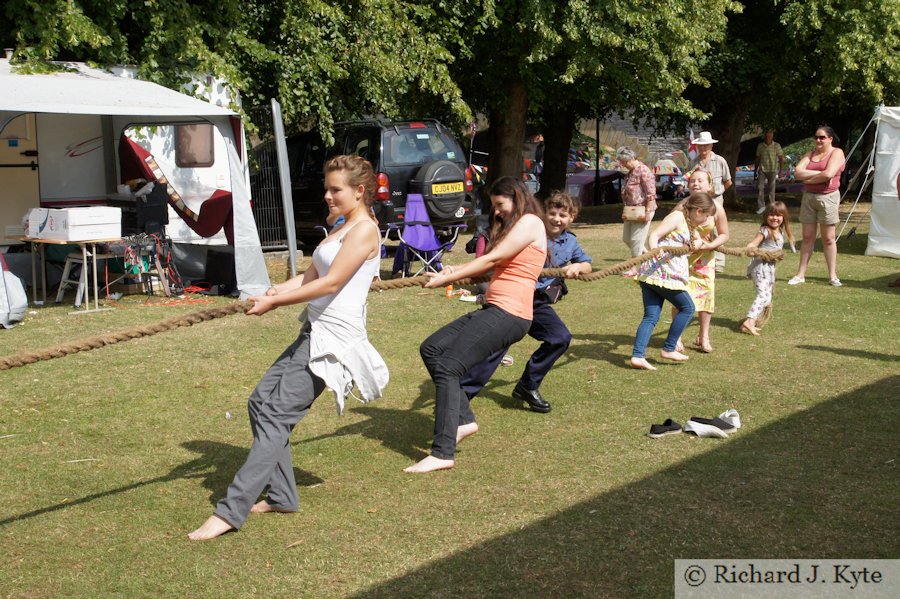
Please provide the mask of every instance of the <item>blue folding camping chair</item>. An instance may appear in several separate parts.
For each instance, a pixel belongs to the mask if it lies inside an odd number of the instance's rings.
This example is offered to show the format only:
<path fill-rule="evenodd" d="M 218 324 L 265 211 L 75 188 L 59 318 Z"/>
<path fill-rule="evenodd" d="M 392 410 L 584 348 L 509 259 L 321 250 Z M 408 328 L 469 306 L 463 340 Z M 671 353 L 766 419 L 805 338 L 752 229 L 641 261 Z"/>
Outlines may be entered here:
<path fill-rule="evenodd" d="M 422 194 L 412 193 L 407 198 L 403 225 L 398 234 L 400 241 L 395 255 L 393 273 L 405 277 L 418 275 L 424 272 L 440 272 L 443 267 L 441 261 L 444 253 L 453 247 L 464 224 L 451 225 L 452 233 L 450 240 L 441 242 L 436 233 L 427 211 Z M 415 262 L 421 263 L 417 270 L 413 271 Z"/>

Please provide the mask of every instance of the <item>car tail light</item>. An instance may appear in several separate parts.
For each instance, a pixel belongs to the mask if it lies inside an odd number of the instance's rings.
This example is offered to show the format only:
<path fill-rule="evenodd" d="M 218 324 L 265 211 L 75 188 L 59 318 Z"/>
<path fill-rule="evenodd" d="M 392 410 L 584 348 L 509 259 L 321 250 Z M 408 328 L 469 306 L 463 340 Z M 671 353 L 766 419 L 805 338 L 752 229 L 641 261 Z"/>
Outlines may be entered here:
<path fill-rule="evenodd" d="M 470 166 L 465 169 L 465 192 L 470 194 L 473 190 L 473 172 L 471 166 Z"/>
<path fill-rule="evenodd" d="M 390 199 L 390 189 L 388 176 L 384 173 L 379 173 L 377 176 L 377 185 L 376 200 L 381 201 L 386 201 Z"/>
<path fill-rule="evenodd" d="M 427 125 L 423 122 L 411 122 L 409 125 L 410 128 L 415 129 L 422 129 L 427 127 Z"/>

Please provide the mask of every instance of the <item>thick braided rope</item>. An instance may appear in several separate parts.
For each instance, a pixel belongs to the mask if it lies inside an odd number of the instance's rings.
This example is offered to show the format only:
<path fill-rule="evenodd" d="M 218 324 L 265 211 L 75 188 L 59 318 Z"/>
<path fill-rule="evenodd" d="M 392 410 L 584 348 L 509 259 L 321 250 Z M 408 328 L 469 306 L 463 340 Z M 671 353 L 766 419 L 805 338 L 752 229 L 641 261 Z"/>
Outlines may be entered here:
<path fill-rule="evenodd" d="M 144 337 L 245 311 L 253 304 L 247 300 L 222 307 L 209 309 L 171 318 L 155 323 L 122 330 L 104 335 L 80 340 L 31 352 L 25 352 L 0 359 L 0 371 L 94 349 L 137 338 Z M 690 254 L 690 249 L 685 246 L 680 247 L 658 247 L 643 254 L 605 269 L 578 276 L 576 280 L 595 281 L 614 274 L 622 273 L 663 252 L 679 255 Z M 385 281 L 377 280 L 371 285 L 370 292 L 421 286 L 429 279 L 425 276 L 419 276 Z M 751 248 L 735 250 L 723 246 L 717 249 L 731 256 L 759 257 L 767 261 L 777 261 L 783 259 L 784 251 L 773 252 Z M 489 277 L 472 277 L 456 281 L 457 285 L 467 285 L 489 280 Z M 564 276 L 566 270 L 562 268 L 543 269 L 542 276 Z"/>
<path fill-rule="evenodd" d="M 213 308 L 163 320 L 159 322 L 118 331 L 100 336 L 87 338 L 31 352 L 25 352 L 8 357 L 0 358 L 0 370 L 6 370 L 43 360 L 47 360 L 64 356 L 142 337 L 149 336 L 240 312 L 246 311 L 253 304 L 248 301 L 234 303 L 225 307 Z"/>
<path fill-rule="evenodd" d="M 675 255 L 682 255 L 691 253 L 687 246 L 677 247 L 658 247 L 645 253 L 614 265 L 605 269 L 578 276 L 574 280 L 589 281 L 595 281 L 615 274 L 619 274 L 633 268 L 665 251 Z M 425 275 L 405 278 L 389 280 L 380 280 L 373 282 L 370 291 L 380 291 L 420 286 L 429 279 Z M 722 246 L 716 250 L 734 256 L 759 257 L 767 261 L 779 261 L 783 259 L 785 253 L 781 250 L 775 251 L 761 250 L 757 248 L 749 248 L 733 249 Z M 487 281 L 490 277 L 483 276 L 460 279 L 454 283 L 458 285 L 469 285 Z M 565 268 L 549 268 L 542 271 L 541 276 L 560 277 L 565 276 Z"/>

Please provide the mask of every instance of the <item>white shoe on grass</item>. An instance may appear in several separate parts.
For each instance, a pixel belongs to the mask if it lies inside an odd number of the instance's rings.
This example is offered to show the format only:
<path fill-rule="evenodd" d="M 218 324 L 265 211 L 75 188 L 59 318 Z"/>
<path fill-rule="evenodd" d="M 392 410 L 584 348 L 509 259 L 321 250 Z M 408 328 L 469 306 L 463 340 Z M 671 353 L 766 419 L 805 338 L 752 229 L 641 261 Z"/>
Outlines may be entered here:
<path fill-rule="evenodd" d="M 740 429 L 742 425 L 739 414 L 735 409 L 730 409 L 717 416 L 722 420 L 733 426 L 736 429 Z"/>
<path fill-rule="evenodd" d="M 805 283 L 805 277 L 795 276 L 790 279 L 789 278 L 788 284 L 793 286 L 794 285 L 802 284 Z"/>
<path fill-rule="evenodd" d="M 713 437 L 727 439 L 728 435 L 725 431 L 715 426 L 690 420 L 684 425 L 683 429 L 685 433 L 693 433 L 699 437 Z"/>

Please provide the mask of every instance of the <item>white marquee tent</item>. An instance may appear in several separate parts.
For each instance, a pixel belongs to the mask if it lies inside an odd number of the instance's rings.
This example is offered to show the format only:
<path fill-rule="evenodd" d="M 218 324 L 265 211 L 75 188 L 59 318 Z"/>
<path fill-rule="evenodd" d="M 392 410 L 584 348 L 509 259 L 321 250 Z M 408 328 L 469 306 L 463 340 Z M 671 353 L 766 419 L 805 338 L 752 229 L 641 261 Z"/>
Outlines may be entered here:
<path fill-rule="evenodd" d="M 900 172 L 900 107 L 889 107 L 881 106 L 876 113 L 877 123 L 875 165 L 872 198 L 871 221 L 866 255 L 900 258 L 900 198 L 898 198 L 897 177 Z"/>
<path fill-rule="evenodd" d="M 66 124 L 65 115 L 95 115 L 102 119 L 109 132 L 104 131 L 103 144 L 107 144 L 105 168 L 115 174 L 115 151 L 111 150 L 117 144 L 123 130 L 131 123 L 163 123 L 210 122 L 224 139 L 227 150 L 228 168 L 233 205 L 235 266 L 237 283 L 243 297 L 264 292 L 269 283 L 255 222 L 251 211 L 246 146 L 243 127 L 237 114 L 227 108 L 191 97 L 152 83 L 132 78 L 125 71 L 114 73 L 88 67 L 80 63 L 67 64 L 71 71 L 48 74 L 14 74 L 8 60 L 0 59 L 0 133 L 15 118 L 24 114 L 34 114 L 41 131 L 41 119 L 46 119 L 48 124 L 45 129 Z M 4 210 L 3 198 L 0 194 L 0 211 Z"/>

